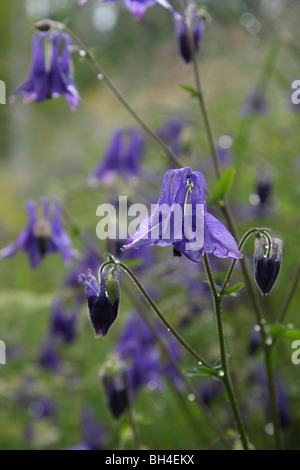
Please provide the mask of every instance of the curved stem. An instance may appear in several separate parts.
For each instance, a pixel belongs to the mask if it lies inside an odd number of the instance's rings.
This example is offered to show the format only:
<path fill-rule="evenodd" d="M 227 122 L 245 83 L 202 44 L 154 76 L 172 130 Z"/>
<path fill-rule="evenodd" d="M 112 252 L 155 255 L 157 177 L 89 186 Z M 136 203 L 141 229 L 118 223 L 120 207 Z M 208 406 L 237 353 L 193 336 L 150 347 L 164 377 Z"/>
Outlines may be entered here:
<path fill-rule="evenodd" d="M 204 261 L 209 282 L 211 287 L 214 300 L 217 325 L 219 339 L 222 368 L 224 374 L 222 378 L 225 386 L 228 398 L 232 411 L 234 418 L 240 437 L 244 450 L 249 450 L 249 446 L 247 437 L 241 417 L 234 389 L 232 383 L 228 366 L 226 352 L 226 343 L 223 323 L 221 305 L 222 300 L 220 298 L 217 292 L 212 272 L 209 263 L 208 259 L 207 254 L 204 254 Z"/>
<path fill-rule="evenodd" d="M 249 237 L 254 233 L 259 232 L 266 236 L 268 240 L 268 255 L 269 257 L 272 242 L 271 241 L 270 237 L 265 228 L 252 228 L 244 234 L 239 244 L 239 250 L 241 251 Z M 224 282 L 220 293 L 220 297 L 223 295 L 225 290 L 229 283 L 235 267 L 238 260 L 234 259 L 230 267 Z"/>
<path fill-rule="evenodd" d="M 149 295 L 139 280 L 131 270 L 131 269 L 127 267 L 124 263 L 117 261 L 116 265 L 128 274 L 131 279 L 140 291 L 146 300 L 168 329 L 173 335 L 192 356 L 200 363 L 211 369 L 214 368 L 194 350 L 180 335 L 167 320 L 154 301 Z"/>

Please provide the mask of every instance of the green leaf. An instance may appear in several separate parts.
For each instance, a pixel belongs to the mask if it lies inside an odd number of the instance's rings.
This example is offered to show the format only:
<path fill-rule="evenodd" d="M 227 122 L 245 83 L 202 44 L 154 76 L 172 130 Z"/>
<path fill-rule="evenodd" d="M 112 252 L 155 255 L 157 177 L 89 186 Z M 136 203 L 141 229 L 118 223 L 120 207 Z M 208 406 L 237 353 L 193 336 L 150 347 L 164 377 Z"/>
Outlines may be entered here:
<path fill-rule="evenodd" d="M 206 199 L 208 204 L 219 203 L 219 201 L 223 199 L 230 191 L 232 187 L 234 180 L 235 174 L 236 172 L 235 167 L 231 167 L 224 171 L 224 172 L 216 184 L 213 193 L 213 195 Z"/>
<path fill-rule="evenodd" d="M 189 369 L 185 370 L 185 374 L 189 377 L 201 377 L 218 376 L 218 371 L 204 366 L 203 366 L 192 369 Z"/>
<path fill-rule="evenodd" d="M 192 87 L 185 85 L 179 85 L 179 87 L 185 91 L 187 91 L 189 93 L 191 98 L 197 98 L 199 97 L 199 93 Z"/>
<path fill-rule="evenodd" d="M 238 283 L 229 288 L 224 291 L 223 295 L 232 296 L 236 296 L 237 291 L 238 291 L 244 287 L 244 283 L 240 282 L 241 283 Z"/>
<path fill-rule="evenodd" d="M 271 325 L 268 329 L 268 334 L 274 338 L 281 338 L 289 340 L 289 341 L 300 340 L 300 329 L 297 329 L 292 326 L 286 325 Z"/>

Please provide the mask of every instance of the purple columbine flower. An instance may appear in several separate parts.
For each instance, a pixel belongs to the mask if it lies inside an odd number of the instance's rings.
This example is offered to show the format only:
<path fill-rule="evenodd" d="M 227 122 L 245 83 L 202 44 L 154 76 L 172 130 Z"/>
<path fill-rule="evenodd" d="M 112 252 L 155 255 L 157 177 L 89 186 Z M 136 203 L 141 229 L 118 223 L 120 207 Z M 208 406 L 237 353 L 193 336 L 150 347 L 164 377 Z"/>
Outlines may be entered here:
<path fill-rule="evenodd" d="M 174 245 L 174 253 L 179 256 L 183 254 L 192 261 L 199 262 L 204 253 L 211 253 L 220 258 L 243 258 L 236 242 L 232 236 L 221 222 L 207 212 L 205 199 L 206 183 L 202 174 L 187 167 L 183 169 L 168 171 L 165 176 L 159 201 L 150 217 L 143 221 L 134 235 L 122 249 L 137 248 L 155 245 L 163 246 Z"/>
<path fill-rule="evenodd" d="M 108 184 L 119 174 L 128 178 L 135 178 L 141 174 L 140 161 L 144 147 L 144 139 L 138 130 L 134 129 L 127 130 L 125 129 L 117 129 L 113 135 L 109 146 L 105 154 L 104 158 L 96 167 L 93 171 L 88 182 L 91 186 L 95 186 L 99 184 Z"/>
<path fill-rule="evenodd" d="M 246 117 L 249 117 L 255 114 L 260 114 L 262 115 L 267 113 L 269 109 L 268 101 L 267 101 L 263 92 L 258 86 L 254 86 L 246 97 L 241 109 L 241 113 Z"/>
<path fill-rule="evenodd" d="M 37 206 L 33 200 L 28 200 L 26 206 L 29 220 L 26 228 L 20 234 L 15 242 L 0 251 L 0 259 L 13 257 L 17 251 L 22 250 L 27 252 L 31 267 L 34 268 L 38 267 L 45 255 L 49 253 L 59 252 L 62 256 L 63 260 L 66 265 L 70 264 L 74 253 L 70 238 L 63 228 L 61 218 L 61 207 L 58 201 L 52 203 L 46 198 L 42 198 L 41 201 L 43 208 L 43 218 L 37 218 Z"/>
<path fill-rule="evenodd" d="M 79 102 L 79 94 L 73 81 L 70 63 L 70 53 L 71 39 L 67 34 L 63 34 L 56 32 L 38 32 L 33 37 L 32 42 L 33 54 L 29 78 L 15 92 L 12 96 L 12 100 L 19 94 L 24 93 L 26 102 L 36 101 L 38 103 L 50 98 L 56 98 L 60 96 L 64 96 L 70 106 L 71 110 L 75 110 Z"/>
<path fill-rule="evenodd" d="M 91 323 L 95 331 L 96 337 L 105 336 L 115 320 L 117 319 L 120 299 L 120 293 L 121 273 L 119 269 L 114 269 L 114 273 L 108 277 L 105 271 L 102 272 L 100 282 L 100 287 L 95 277 L 88 270 L 87 274 L 80 274 L 78 278 L 78 283 L 86 287 L 85 288 L 90 318 Z M 115 285 L 117 284 L 117 293 L 112 298 L 108 289 L 108 282 L 113 282 L 112 276 L 114 277 Z"/>
<path fill-rule="evenodd" d="M 61 300 L 57 300 L 54 304 L 51 314 L 50 325 L 50 331 L 49 336 L 54 340 L 61 339 L 64 343 L 69 344 L 74 341 L 76 334 L 76 325 L 78 314 L 78 309 L 75 308 L 71 313 L 67 313 L 63 307 Z"/>
<path fill-rule="evenodd" d="M 261 291 L 264 296 L 268 295 L 271 291 L 273 287 L 276 282 L 280 269 L 282 260 L 282 250 L 283 244 L 281 240 L 276 238 L 272 238 L 272 244 L 269 257 L 266 252 L 266 241 L 264 237 L 263 237 L 258 240 L 256 238 L 255 245 L 255 255 L 254 259 L 255 271 L 255 277 L 257 284 Z"/>
<path fill-rule="evenodd" d="M 176 36 L 178 37 L 179 51 L 183 59 L 186 63 L 190 63 L 192 61 L 193 53 L 189 39 L 188 34 L 187 27 L 191 30 L 193 43 L 194 52 L 198 53 L 200 44 L 203 34 L 205 26 L 205 21 L 198 13 L 194 8 L 187 7 L 185 12 L 184 17 L 173 11 L 173 15 L 174 19 Z"/>

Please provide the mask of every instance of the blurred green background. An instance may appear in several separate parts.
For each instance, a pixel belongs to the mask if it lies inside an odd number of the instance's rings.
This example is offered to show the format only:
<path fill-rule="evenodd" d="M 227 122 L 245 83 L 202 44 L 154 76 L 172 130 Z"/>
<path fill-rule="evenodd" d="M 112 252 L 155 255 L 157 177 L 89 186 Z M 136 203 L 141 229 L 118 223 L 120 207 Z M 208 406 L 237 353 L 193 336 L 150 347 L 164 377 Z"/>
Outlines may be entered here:
<path fill-rule="evenodd" d="M 277 317 L 299 260 L 299 156 L 299 111 L 290 108 L 291 82 L 300 78 L 300 34 L 298 25 L 300 6 L 298 1 L 212 0 L 199 4 L 206 4 L 210 15 L 199 53 L 201 75 L 215 136 L 229 135 L 233 141 L 232 151 L 237 169 L 235 184 L 230 196 L 233 206 L 247 215 L 236 220 L 240 234 L 254 226 L 271 227 L 273 235 L 284 240 L 284 257 L 279 280 L 270 297 L 262 300 L 268 322 L 273 323 Z M 37 271 L 31 271 L 25 254 L 19 252 L 14 258 L 0 261 L 0 337 L 7 345 L 7 366 L 0 366 L 0 449 L 60 449 L 81 441 L 80 414 L 86 406 L 92 407 L 97 418 L 105 427 L 105 449 L 133 448 L 127 415 L 118 421 L 113 420 L 106 405 L 105 395 L 98 379 L 98 370 L 114 345 L 132 307 L 129 300 L 123 294 L 119 319 L 106 339 L 95 341 L 88 319 L 86 306 L 82 309 L 76 342 L 62 351 L 63 369 L 55 375 L 38 367 L 37 358 L 48 328 L 50 310 L 54 297 L 62 292 L 66 271 L 58 255 L 47 257 Z M 212 170 L 205 174 L 209 152 L 202 119 L 197 104 L 178 84 L 193 85 L 192 69 L 183 63 L 178 53 L 173 21 L 169 13 L 158 6 L 149 9 L 140 21 L 135 21 L 123 4 L 92 0 L 81 9 L 75 0 L 7 0 L 0 3 L 0 78 L 7 84 L 7 99 L 27 77 L 31 58 L 31 40 L 34 22 L 46 17 L 65 22 L 93 51 L 103 68 L 111 77 L 133 106 L 153 129 L 158 129 L 168 117 L 181 113 L 189 118 L 190 125 L 184 136 L 183 162 L 204 173 L 210 187 L 216 182 Z M 86 61 L 74 51 L 75 81 L 81 96 L 81 102 L 76 112 L 72 113 L 63 98 L 39 104 L 24 105 L 20 97 L 12 104 L 0 105 L 0 186 L 1 190 L 0 225 L 1 248 L 13 241 L 26 224 L 25 199 L 54 195 L 64 198 L 72 190 L 86 181 L 92 169 L 102 156 L 116 126 L 136 126 L 102 81 L 98 80 Z M 184 395 L 185 403 L 199 423 L 198 434 L 191 428 L 171 389 L 167 384 L 163 391 L 142 389 L 135 404 L 142 443 L 150 449 L 194 449 L 214 446 L 214 435 L 193 403 Z M 270 448 L 271 438 L 266 431 L 266 416 L 261 406 L 248 396 L 247 374 L 262 358 L 259 353 L 254 358 L 247 355 L 249 333 L 256 321 L 245 293 L 240 295 L 224 309 L 232 368 L 250 437 L 256 448 Z M 149 140 L 142 166 L 159 174 L 150 189 L 140 180 L 134 187 L 121 177 L 108 188 L 88 189 L 67 199 L 67 207 L 79 227 L 90 235 L 104 252 L 106 247 L 96 239 L 96 207 L 120 194 L 128 194 L 132 199 L 158 195 L 164 173 L 171 166 Z M 276 371 L 287 386 L 291 421 L 283 432 L 286 448 L 299 449 L 300 415 L 299 403 L 300 383 L 300 367 L 291 363 L 291 342 L 278 341 L 274 355 Z M 198 315 L 184 331 L 184 335 L 199 352 L 210 358 L 218 357 L 217 337 L 210 303 L 204 316 Z M 168 285 L 166 276 L 150 270 L 147 275 L 153 285 L 167 283 L 158 300 L 170 320 L 178 326 L 187 307 L 186 292 Z M 258 176 L 266 171 L 272 174 L 274 211 L 261 218 L 251 220 L 246 213 Z M 16 398 L 28 378 L 32 379 L 33 395 L 50 397 L 58 404 L 55 419 L 36 419 L 31 407 L 17 405 Z M 241 116 L 241 106 L 248 91 L 263 78 L 270 112 L 246 119 Z M 298 314 L 300 294 L 298 289 L 288 311 L 287 322 L 299 326 Z M 211 405 L 213 414 L 226 427 L 224 395 Z M 171 252 L 157 249 L 158 258 L 171 260 Z M 246 247 L 251 268 L 253 245 L 250 240 Z M 191 367 L 191 360 L 183 354 L 183 368 Z M 72 235 L 75 247 L 82 252 L 81 243 Z M 240 281 L 242 273 L 236 272 L 235 278 Z"/>

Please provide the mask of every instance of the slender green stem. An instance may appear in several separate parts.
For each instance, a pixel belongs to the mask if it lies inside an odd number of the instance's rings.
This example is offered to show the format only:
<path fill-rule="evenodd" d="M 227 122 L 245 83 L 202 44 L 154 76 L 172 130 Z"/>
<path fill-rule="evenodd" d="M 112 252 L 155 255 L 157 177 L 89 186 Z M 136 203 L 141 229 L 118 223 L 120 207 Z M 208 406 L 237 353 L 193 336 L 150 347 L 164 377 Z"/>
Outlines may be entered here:
<path fill-rule="evenodd" d="M 224 374 L 222 378 L 226 389 L 228 398 L 239 434 L 244 450 L 249 450 L 248 440 L 240 414 L 238 404 L 232 383 L 229 370 L 226 352 L 226 342 L 222 316 L 221 303 L 222 301 L 217 292 L 215 283 L 209 263 L 207 254 L 204 254 L 204 261 L 209 282 L 211 287 L 214 300 L 219 339 L 222 368 Z"/>
<path fill-rule="evenodd" d="M 274 373 L 272 363 L 272 343 L 264 342 L 264 348 L 266 368 L 266 372 L 268 384 L 270 405 L 270 409 L 272 418 L 272 423 L 274 427 L 274 435 L 276 450 L 282 450 L 282 442 L 280 430 L 280 423 L 277 405 L 276 391 L 274 385 Z"/>
<path fill-rule="evenodd" d="M 146 300 L 168 329 L 173 335 L 192 356 L 200 363 L 212 369 L 213 367 L 194 350 L 180 335 L 168 321 L 158 307 L 154 301 L 147 292 L 139 280 L 135 275 L 130 268 L 129 268 L 123 263 L 118 261 L 117 264 L 118 267 L 125 271 L 132 280 Z"/>

